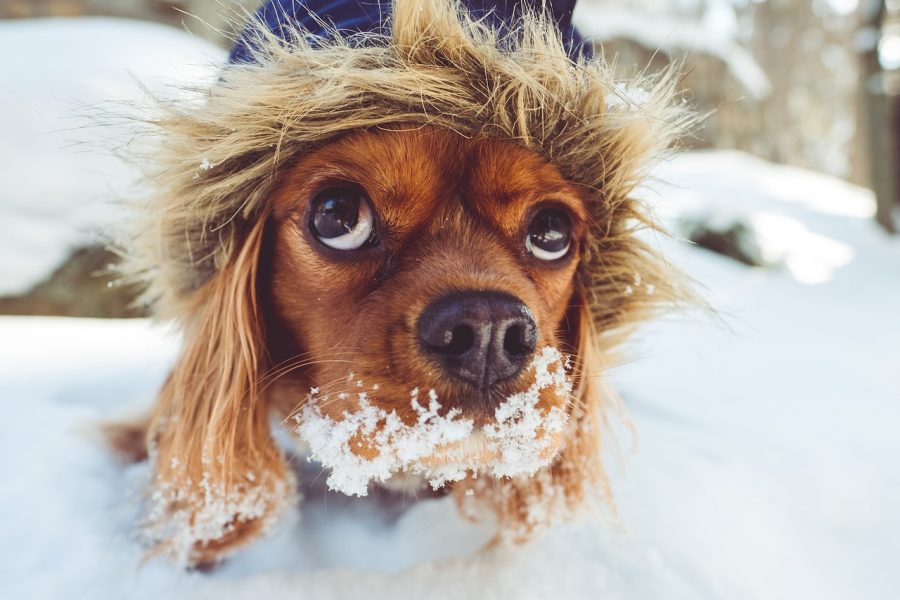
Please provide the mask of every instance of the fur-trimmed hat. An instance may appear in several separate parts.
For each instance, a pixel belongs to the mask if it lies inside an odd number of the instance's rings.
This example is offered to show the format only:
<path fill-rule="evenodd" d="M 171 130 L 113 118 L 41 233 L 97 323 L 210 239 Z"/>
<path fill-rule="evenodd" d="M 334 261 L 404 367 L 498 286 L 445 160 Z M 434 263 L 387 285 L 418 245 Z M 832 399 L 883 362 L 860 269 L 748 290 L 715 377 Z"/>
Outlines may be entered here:
<path fill-rule="evenodd" d="M 425 123 L 454 130 L 463 136 L 484 136 L 512 140 L 543 155 L 569 180 L 590 190 L 591 227 L 579 268 L 578 285 L 602 337 L 621 333 L 624 327 L 680 294 L 676 281 L 652 248 L 634 233 L 654 224 L 632 195 L 649 163 L 690 120 L 682 102 L 675 102 L 672 76 L 617 82 L 603 57 L 577 51 L 571 36 L 561 35 L 558 23 L 569 33 L 568 12 L 553 14 L 528 8 L 509 12 L 501 23 L 478 14 L 455 0 L 395 0 L 384 26 L 370 31 L 346 30 L 333 16 L 284 11 L 285 3 L 270 4 L 246 27 L 219 78 L 199 101 L 163 104 L 155 121 L 160 146 L 152 154 L 151 179 L 157 185 L 126 245 L 126 270 L 146 287 L 144 298 L 159 315 L 190 320 L 191 297 L 235 257 L 249 228 L 262 216 L 281 167 L 315 147 L 349 131 L 401 122 Z M 269 18 L 280 10 L 287 18 Z"/>

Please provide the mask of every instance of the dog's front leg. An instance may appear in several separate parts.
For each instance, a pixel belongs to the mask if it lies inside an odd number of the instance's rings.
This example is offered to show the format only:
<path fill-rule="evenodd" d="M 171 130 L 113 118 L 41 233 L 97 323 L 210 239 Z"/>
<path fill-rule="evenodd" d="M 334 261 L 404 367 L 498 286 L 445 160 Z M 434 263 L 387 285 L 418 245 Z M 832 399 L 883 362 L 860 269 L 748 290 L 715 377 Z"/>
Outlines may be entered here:
<path fill-rule="evenodd" d="M 236 550 L 266 533 L 286 509 L 294 505 L 296 483 L 279 450 L 267 439 L 268 431 L 253 432 L 254 426 L 249 423 L 243 431 L 209 431 L 202 443 L 186 442 L 178 424 L 181 419 L 175 418 L 161 424 L 157 422 L 151 431 L 154 441 L 151 446 L 151 458 L 154 462 L 144 533 L 156 552 L 167 555 L 189 569 L 210 567 L 232 554 Z"/>

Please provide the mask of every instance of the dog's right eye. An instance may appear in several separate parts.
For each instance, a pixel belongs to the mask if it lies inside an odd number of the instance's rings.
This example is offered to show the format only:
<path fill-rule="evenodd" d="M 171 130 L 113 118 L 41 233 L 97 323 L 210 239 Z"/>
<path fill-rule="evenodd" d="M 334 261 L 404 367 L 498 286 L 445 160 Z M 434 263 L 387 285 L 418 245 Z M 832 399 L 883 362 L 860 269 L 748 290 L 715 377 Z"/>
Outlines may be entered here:
<path fill-rule="evenodd" d="M 556 208 L 546 208 L 535 215 L 530 225 L 525 241 L 526 249 L 535 257 L 544 261 L 553 261 L 563 257 L 568 253 L 572 242 L 572 225 L 570 217 L 563 210 Z"/>
<path fill-rule="evenodd" d="M 374 223 L 374 214 L 369 200 L 361 190 L 351 187 L 333 187 L 319 192 L 312 200 L 310 211 L 310 228 L 314 235 L 325 245 L 338 250 L 352 250 L 376 243 Z"/>

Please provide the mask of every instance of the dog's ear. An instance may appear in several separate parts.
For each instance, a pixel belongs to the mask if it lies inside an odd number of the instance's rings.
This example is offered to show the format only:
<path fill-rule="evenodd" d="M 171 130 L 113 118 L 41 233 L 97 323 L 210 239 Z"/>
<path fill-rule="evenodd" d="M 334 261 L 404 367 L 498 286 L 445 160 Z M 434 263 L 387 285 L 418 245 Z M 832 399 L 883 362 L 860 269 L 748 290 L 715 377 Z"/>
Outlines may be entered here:
<path fill-rule="evenodd" d="M 577 291 L 571 300 L 564 324 L 564 335 L 573 354 L 572 359 L 576 384 L 569 406 L 570 419 L 563 444 L 555 461 L 531 477 L 521 477 L 497 481 L 467 480 L 454 491 L 464 513 L 476 515 L 477 509 L 472 509 L 467 491 L 475 488 L 475 502 L 485 503 L 494 513 L 498 522 L 499 538 L 515 542 L 525 541 L 555 522 L 566 519 L 581 508 L 591 509 L 591 502 L 599 503 L 611 498 L 602 452 L 603 434 L 606 429 L 606 402 L 614 399 L 605 397 L 601 376 L 603 361 L 590 309 Z"/>
<path fill-rule="evenodd" d="M 158 551 L 171 554 L 187 565 L 210 563 L 259 534 L 278 513 L 295 489 L 283 457 L 270 434 L 267 406 L 260 394 L 260 375 L 265 372 L 267 360 L 257 278 L 266 220 L 258 219 L 231 260 L 189 300 L 184 310 L 184 349 L 160 393 L 148 430 L 149 455 L 155 462 L 150 516 L 147 530 Z"/>
<path fill-rule="evenodd" d="M 604 450 L 603 445 L 608 433 L 608 418 L 610 406 L 617 401 L 615 395 L 604 383 L 602 373 L 609 357 L 605 356 L 596 329 L 595 321 L 586 298 L 577 291 L 570 305 L 567 323 L 569 338 L 575 349 L 573 360 L 576 385 L 570 407 L 570 429 L 558 458 L 550 467 L 555 481 L 562 491 L 564 503 L 563 510 L 575 511 L 589 501 L 612 500 L 605 467 L 603 462 Z"/>

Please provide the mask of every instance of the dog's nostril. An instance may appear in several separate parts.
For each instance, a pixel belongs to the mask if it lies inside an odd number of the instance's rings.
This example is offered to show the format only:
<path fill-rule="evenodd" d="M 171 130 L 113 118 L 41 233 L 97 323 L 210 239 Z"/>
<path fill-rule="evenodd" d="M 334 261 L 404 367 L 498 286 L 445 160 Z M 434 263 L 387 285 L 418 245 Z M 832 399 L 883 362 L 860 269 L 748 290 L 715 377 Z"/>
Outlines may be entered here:
<path fill-rule="evenodd" d="M 475 338 L 474 330 L 471 326 L 464 324 L 460 324 L 444 332 L 443 339 L 445 343 L 439 346 L 432 346 L 432 350 L 441 354 L 454 355 L 461 355 L 468 351 L 474 346 Z"/>
<path fill-rule="evenodd" d="M 507 354 L 518 356 L 528 353 L 534 350 L 527 347 L 525 339 L 525 330 L 523 326 L 515 324 L 508 327 L 505 333 L 503 343 L 503 347 Z"/>

